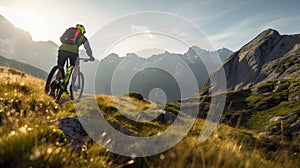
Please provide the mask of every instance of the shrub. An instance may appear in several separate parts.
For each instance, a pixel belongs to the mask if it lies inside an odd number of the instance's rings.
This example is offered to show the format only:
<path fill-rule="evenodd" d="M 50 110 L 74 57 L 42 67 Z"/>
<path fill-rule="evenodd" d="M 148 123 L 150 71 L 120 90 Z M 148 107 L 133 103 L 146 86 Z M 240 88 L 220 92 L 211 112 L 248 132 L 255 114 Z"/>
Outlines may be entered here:
<path fill-rule="evenodd" d="M 129 92 L 128 96 L 129 94 L 129 97 L 134 98 L 138 100 L 143 100 L 144 99 L 142 95 L 139 93 L 133 92 Z"/>

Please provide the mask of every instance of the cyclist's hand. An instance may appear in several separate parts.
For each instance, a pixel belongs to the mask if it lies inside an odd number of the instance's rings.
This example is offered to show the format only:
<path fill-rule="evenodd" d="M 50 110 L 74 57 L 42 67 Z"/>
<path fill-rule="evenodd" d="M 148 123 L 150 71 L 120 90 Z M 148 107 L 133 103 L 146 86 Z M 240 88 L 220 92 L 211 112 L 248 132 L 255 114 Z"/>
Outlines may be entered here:
<path fill-rule="evenodd" d="M 95 61 L 95 59 L 92 55 L 92 57 L 90 57 L 90 61 Z"/>

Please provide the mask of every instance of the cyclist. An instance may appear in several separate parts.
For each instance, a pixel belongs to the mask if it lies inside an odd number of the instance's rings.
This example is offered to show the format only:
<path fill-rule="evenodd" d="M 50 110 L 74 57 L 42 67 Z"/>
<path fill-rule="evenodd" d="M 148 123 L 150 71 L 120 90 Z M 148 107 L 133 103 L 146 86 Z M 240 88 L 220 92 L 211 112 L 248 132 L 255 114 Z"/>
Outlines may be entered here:
<path fill-rule="evenodd" d="M 74 44 L 62 43 L 59 48 L 58 53 L 58 59 L 57 63 L 60 69 L 64 69 L 63 68 L 67 59 L 71 60 L 70 61 L 70 64 L 74 66 L 74 68 L 72 76 L 72 84 L 74 80 L 75 82 L 78 73 L 79 65 L 79 58 L 78 60 L 79 52 L 79 47 L 83 44 L 87 54 L 90 58 L 90 61 L 94 61 L 95 59 L 92 54 L 92 51 L 88 40 L 84 35 L 86 32 L 85 27 L 81 24 L 77 24 L 75 28 L 80 29 L 81 33 L 81 35 L 78 41 Z M 59 70 L 56 76 L 56 80 L 60 80 L 62 77 L 61 71 Z M 76 90 L 76 86 L 74 89 Z M 66 87 L 65 90 L 66 92 Z"/>

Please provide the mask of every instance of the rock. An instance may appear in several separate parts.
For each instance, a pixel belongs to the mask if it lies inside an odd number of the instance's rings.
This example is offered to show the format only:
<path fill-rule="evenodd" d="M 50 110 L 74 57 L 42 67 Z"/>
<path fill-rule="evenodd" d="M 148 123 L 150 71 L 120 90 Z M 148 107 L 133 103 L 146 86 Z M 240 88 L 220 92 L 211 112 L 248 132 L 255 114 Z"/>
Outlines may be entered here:
<path fill-rule="evenodd" d="M 86 140 L 90 140 L 90 139 L 86 132 L 83 128 L 76 115 L 71 117 L 67 117 L 51 121 L 50 120 L 50 124 L 52 124 L 58 126 L 58 128 L 62 130 L 66 138 L 71 144 L 77 152 L 81 150 L 81 147 Z"/>
<path fill-rule="evenodd" d="M 281 121 L 284 120 L 288 120 L 294 118 L 296 118 L 300 115 L 296 114 L 293 113 L 285 116 L 277 116 L 270 119 L 269 121 L 272 122 L 280 121 L 281 119 Z"/>
<path fill-rule="evenodd" d="M 295 95 L 293 99 L 296 101 L 300 101 L 300 97 L 297 93 L 297 95 Z"/>
<path fill-rule="evenodd" d="M 285 85 L 285 82 L 281 80 L 279 80 L 276 84 L 273 90 L 273 92 L 280 92 L 289 88 L 286 88 L 290 85 L 284 86 L 286 87 L 282 87 L 283 85 L 284 83 Z"/>
<path fill-rule="evenodd" d="M 263 135 L 267 136 L 271 136 L 275 134 L 277 133 L 275 132 L 277 132 L 281 129 L 281 125 L 279 121 L 279 123 L 272 124 L 265 126 L 264 130 L 265 131 L 261 133 L 265 133 Z"/>
<path fill-rule="evenodd" d="M 88 124 L 91 122 L 89 117 L 83 116 L 80 117 L 80 122 L 77 116 L 72 116 L 70 117 L 66 117 L 59 119 L 51 121 L 50 120 L 50 124 L 52 124 L 58 126 L 58 128 L 62 130 L 66 138 L 71 144 L 71 145 L 76 151 L 80 151 L 82 146 L 85 142 L 92 142 L 92 140 L 88 134 L 86 132 L 82 126 L 81 122 L 83 122 L 83 124 Z M 130 131 L 127 127 L 117 122 L 113 122 L 115 123 L 109 123 L 115 127 L 115 129 L 116 129 L 124 134 L 131 136 L 136 136 L 135 134 Z M 101 141 L 106 142 L 110 142 L 111 140 L 109 135 L 105 132 L 103 132 L 101 136 Z"/>
<path fill-rule="evenodd" d="M 166 112 L 164 115 L 164 118 L 167 123 L 169 121 L 174 122 L 176 120 L 177 116 L 170 112 Z"/>
<path fill-rule="evenodd" d="M 276 99 L 268 103 L 263 104 L 259 105 L 257 105 L 253 108 L 260 111 L 261 111 L 265 110 L 269 108 L 271 108 L 277 105 L 281 102 L 287 100 L 283 97 L 279 99 Z"/>
<path fill-rule="evenodd" d="M 171 112 L 163 110 L 161 110 L 160 112 L 161 114 L 154 120 L 156 120 L 162 123 L 162 124 L 166 124 L 170 122 L 174 122 L 177 118 L 177 116 Z"/>
<path fill-rule="evenodd" d="M 271 136 L 273 134 L 271 132 L 267 131 L 263 132 L 262 132 L 257 135 L 259 136 Z"/>
<path fill-rule="evenodd" d="M 254 108 L 254 109 L 262 111 L 267 109 L 271 106 L 268 104 L 263 104 L 261 105 Z"/>
<path fill-rule="evenodd" d="M 281 120 L 282 117 L 278 116 L 272 118 L 268 121 L 271 122 L 277 121 Z"/>
<path fill-rule="evenodd" d="M 280 130 L 281 129 L 279 125 L 270 125 L 268 126 L 267 126 L 265 130 L 272 131 L 270 132 L 274 133 Z"/>
<path fill-rule="evenodd" d="M 289 99 L 290 102 L 296 102 L 300 101 L 300 97 L 299 94 L 295 94 L 297 95 L 290 96 Z"/>
<path fill-rule="evenodd" d="M 279 125 L 277 124 L 272 124 L 265 126 L 264 130 L 271 130 L 272 127 L 277 126 Z"/>
<path fill-rule="evenodd" d="M 261 94 L 271 92 L 274 90 L 274 85 L 267 85 L 265 86 L 261 86 L 263 87 L 254 88 L 253 91 L 252 89 L 253 93 L 257 94 Z"/>
<path fill-rule="evenodd" d="M 292 134 L 292 133 L 300 131 L 300 120 L 297 120 L 297 121 L 291 124 L 288 130 L 288 134 Z"/>

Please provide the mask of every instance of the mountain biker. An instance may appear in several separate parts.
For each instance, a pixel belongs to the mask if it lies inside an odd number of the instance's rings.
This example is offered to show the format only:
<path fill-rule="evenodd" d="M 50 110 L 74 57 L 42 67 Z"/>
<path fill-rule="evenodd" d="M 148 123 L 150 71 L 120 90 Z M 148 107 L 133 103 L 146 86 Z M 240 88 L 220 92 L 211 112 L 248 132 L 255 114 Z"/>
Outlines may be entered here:
<path fill-rule="evenodd" d="M 90 58 L 90 61 L 95 61 L 95 58 L 93 57 L 91 48 L 88 40 L 84 35 L 86 32 L 85 27 L 81 24 L 77 24 L 75 28 L 80 29 L 81 33 L 81 35 L 77 43 L 73 44 L 62 43 L 59 48 L 58 53 L 58 58 L 57 63 L 60 69 L 57 74 L 56 76 L 56 80 L 60 80 L 62 77 L 61 70 L 63 70 L 64 65 L 67 59 L 71 60 L 70 61 L 70 64 L 74 66 L 72 77 L 72 83 L 75 81 L 78 73 L 79 65 L 79 58 L 78 60 L 79 54 L 79 47 L 83 44 L 87 54 Z"/>

